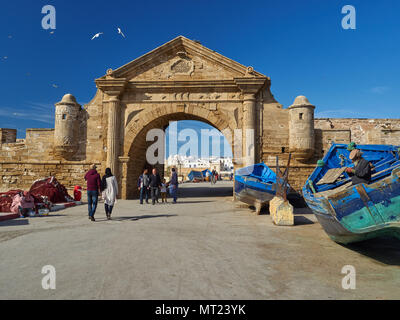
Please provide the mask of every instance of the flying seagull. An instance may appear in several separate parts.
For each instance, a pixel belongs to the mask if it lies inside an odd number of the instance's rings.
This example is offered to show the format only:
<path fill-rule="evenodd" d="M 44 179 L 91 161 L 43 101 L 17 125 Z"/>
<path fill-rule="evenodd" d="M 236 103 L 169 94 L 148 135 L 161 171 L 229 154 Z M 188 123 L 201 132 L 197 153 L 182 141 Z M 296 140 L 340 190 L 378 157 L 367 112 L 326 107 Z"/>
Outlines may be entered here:
<path fill-rule="evenodd" d="M 104 34 L 101 32 L 102 33 L 98 33 L 93 36 L 91 40 L 95 40 L 93 39 L 100 37 L 100 35 Z"/>
<path fill-rule="evenodd" d="M 121 34 L 125 39 L 125 36 L 120 28 L 118 26 L 117 31 L 118 29 L 118 34 Z"/>

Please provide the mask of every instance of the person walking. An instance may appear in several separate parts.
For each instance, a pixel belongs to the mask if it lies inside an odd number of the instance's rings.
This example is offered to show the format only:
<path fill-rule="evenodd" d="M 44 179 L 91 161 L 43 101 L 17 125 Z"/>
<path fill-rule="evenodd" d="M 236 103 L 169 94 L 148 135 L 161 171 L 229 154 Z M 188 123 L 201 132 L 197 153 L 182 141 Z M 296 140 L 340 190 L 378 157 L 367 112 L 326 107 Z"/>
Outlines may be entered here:
<path fill-rule="evenodd" d="M 215 169 L 213 169 L 211 175 L 211 184 L 215 184 L 215 173 L 216 173 Z"/>
<path fill-rule="evenodd" d="M 88 212 L 89 218 L 91 221 L 95 221 L 94 215 L 95 215 L 96 210 L 98 201 L 99 191 L 101 188 L 101 183 L 100 176 L 97 171 L 97 166 L 93 164 L 90 169 L 85 175 L 85 179 L 87 183 L 87 188 L 88 208 Z"/>
<path fill-rule="evenodd" d="M 171 170 L 171 175 L 169 183 L 168 182 L 171 197 L 173 198 L 173 202 L 174 204 L 177 203 L 177 198 L 178 182 L 178 178 L 175 167 L 174 169 L 173 167 Z"/>
<path fill-rule="evenodd" d="M 143 199 L 145 199 L 146 203 L 148 203 L 149 195 L 149 183 L 150 181 L 148 173 L 148 169 L 144 169 L 143 174 L 139 176 L 138 183 L 138 189 L 140 193 L 140 204 L 143 204 Z"/>
<path fill-rule="evenodd" d="M 159 188 L 161 185 L 161 179 L 159 174 L 158 174 L 156 169 L 154 168 L 152 171 L 152 173 L 149 178 L 149 187 L 151 192 L 152 204 L 153 206 L 157 200 L 158 203 L 158 198 Z"/>
<path fill-rule="evenodd" d="M 114 206 L 116 202 L 116 200 L 118 193 L 118 185 L 117 181 L 115 177 L 112 173 L 110 168 L 106 168 L 105 173 L 105 175 L 103 176 L 101 185 L 102 189 L 102 197 L 104 201 L 106 216 L 107 216 L 107 220 L 111 220 L 111 214 Z"/>

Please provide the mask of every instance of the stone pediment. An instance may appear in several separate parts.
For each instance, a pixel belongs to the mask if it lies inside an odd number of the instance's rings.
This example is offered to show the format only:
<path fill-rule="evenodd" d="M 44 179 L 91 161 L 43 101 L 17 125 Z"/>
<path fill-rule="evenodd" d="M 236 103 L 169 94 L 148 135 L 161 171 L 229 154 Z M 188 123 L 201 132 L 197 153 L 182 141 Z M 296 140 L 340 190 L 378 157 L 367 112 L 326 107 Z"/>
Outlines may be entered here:
<path fill-rule="evenodd" d="M 125 65 L 113 71 L 110 70 L 102 79 L 115 78 L 123 78 L 129 81 L 152 81 L 181 80 L 185 81 L 190 80 L 226 80 L 244 76 L 261 77 L 265 76 L 253 70 L 253 68 L 244 66 L 205 47 L 198 42 L 190 40 L 182 36 L 176 38 L 140 57 Z"/>

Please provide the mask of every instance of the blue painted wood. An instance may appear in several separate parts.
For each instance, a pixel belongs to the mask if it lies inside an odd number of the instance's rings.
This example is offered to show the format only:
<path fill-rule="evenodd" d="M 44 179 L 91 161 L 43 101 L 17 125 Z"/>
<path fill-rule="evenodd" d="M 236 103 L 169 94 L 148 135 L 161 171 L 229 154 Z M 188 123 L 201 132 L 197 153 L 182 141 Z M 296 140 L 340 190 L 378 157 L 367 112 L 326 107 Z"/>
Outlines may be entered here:
<path fill-rule="evenodd" d="M 188 177 L 190 181 L 199 180 L 203 180 L 203 177 L 202 172 L 193 170 L 188 174 Z"/>
<path fill-rule="evenodd" d="M 236 198 L 241 201 L 254 206 L 256 203 L 265 204 L 271 200 L 276 195 L 276 182 L 277 178 L 276 173 L 272 170 L 264 163 L 261 163 L 238 169 L 235 173 L 235 179 L 234 190 Z"/>
<path fill-rule="evenodd" d="M 347 150 L 347 145 L 339 144 L 333 144 L 323 160 L 324 165 L 315 169 L 308 179 L 303 189 L 303 197 L 329 236 L 337 242 L 346 243 L 363 240 L 382 235 L 390 235 L 400 238 L 400 169 L 399 146 L 387 145 L 358 145 L 357 148 L 363 152 L 363 157 L 374 165 L 372 181 L 368 184 L 361 184 L 354 186 L 350 184 L 344 188 L 337 189 L 350 181 L 350 177 L 344 172 L 342 179 L 331 184 L 316 185 L 329 169 L 345 166 L 353 166 L 348 158 L 350 151 Z"/>

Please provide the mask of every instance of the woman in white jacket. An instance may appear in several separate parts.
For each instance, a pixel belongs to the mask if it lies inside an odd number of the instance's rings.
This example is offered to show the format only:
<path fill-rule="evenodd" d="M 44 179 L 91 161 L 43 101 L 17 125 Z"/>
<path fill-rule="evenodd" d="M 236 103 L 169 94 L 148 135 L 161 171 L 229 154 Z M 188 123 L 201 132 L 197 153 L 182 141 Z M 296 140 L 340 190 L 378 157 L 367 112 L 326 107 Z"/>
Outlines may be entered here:
<path fill-rule="evenodd" d="M 105 173 L 105 175 L 103 176 L 101 185 L 102 189 L 102 197 L 105 203 L 105 210 L 107 218 L 109 221 L 111 219 L 111 215 L 118 193 L 118 185 L 115 176 L 113 176 L 110 168 L 106 168 Z"/>

